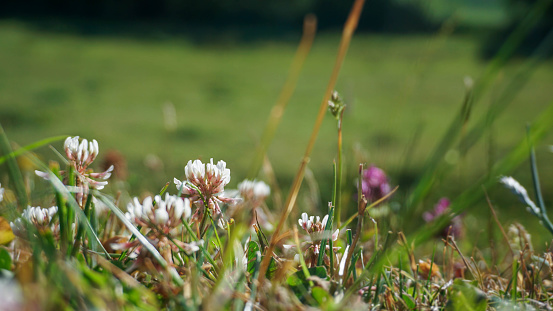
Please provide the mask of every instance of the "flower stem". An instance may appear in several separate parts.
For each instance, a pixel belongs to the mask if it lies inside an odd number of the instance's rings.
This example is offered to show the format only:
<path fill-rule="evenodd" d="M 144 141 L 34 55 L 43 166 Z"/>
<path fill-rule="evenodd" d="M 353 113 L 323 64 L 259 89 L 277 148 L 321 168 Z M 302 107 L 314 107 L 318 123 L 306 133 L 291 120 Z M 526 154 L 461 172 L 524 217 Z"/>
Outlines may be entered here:
<path fill-rule="evenodd" d="M 336 209 L 335 214 L 335 221 L 338 228 L 341 224 L 341 194 L 342 172 L 342 121 L 344 109 L 342 109 L 340 113 L 339 118 L 337 122 L 338 128 L 338 143 L 337 141 L 338 148 L 338 152 L 337 171 L 336 193 L 335 205 Z"/>

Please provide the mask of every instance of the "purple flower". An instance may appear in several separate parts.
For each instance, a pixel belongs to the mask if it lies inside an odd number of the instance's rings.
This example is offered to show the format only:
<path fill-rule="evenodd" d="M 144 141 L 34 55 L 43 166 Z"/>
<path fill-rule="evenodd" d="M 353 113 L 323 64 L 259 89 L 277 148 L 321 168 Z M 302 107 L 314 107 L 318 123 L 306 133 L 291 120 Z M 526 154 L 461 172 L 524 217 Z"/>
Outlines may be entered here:
<path fill-rule="evenodd" d="M 381 169 L 373 165 L 371 165 L 367 170 L 363 170 L 362 177 L 362 192 L 369 202 L 374 202 L 380 199 L 390 193 L 391 189 L 388 179 L 385 172 Z"/>
<path fill-rule="evenodd" d="M 430 222 L 439 217 L 450 212 L 449 207 L 451 203 L 449 199 L 444 197 L 445 198 L 441 198 L 435 206 L 433 211 L 423 213 L 422 217 L 426 222 Z M 450 223 L 439 235 L 445 238 L 449 235 L 459 239 L 463 234 L 463 227 L 460 215 L 452 219 Z"/>

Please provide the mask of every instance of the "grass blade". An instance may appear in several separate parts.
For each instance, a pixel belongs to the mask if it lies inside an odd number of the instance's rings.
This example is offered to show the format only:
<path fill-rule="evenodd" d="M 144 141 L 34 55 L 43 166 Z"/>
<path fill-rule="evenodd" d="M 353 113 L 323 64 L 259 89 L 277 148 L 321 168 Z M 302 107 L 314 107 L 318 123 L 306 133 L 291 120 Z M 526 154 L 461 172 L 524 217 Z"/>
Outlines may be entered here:
<path fill-rule="evenodd" d="M 21 208 L 26 208 L 28 203 L 28 199 L 27 194 L 25 189 L 23 177 L 16 161 L 14 153 L 12 151 L 10 144 L 1 124 L 0 125 L 0 149 L 6 158 L 7 163 L 8 167 L 8 172 L 11 180 L 14 186 L 17 197 L 18 203 Z M 10 211 L 14 212 L 13 210 Z"/>
<path fill-rule="evenodd" d="M 178 274 L 174 269 L 168 269 L 170 268 L 165 260 L 157 250 L 148 240 L 145 236 L 141 234 L 139 230 L 127 219 L 120 209 L 115 206 L 108 197 L 98 191 L 93 191 L 93 194 L 109 207 L 112 212 L 118 217 L 129 230 L 153 256 L 163 268 L 167 269 L 171 274 L 173 280 L 177 285 L 182 286 L 184 283 Z"/>
<path fill-rule="evenodd" d="M 55 136 L 43 139 L 30 144 L 23 147 L 21 147 L 14 151 L 1 157 L 0 158 L 0 164 L 1 164 L 7 161 L 9 157 L 16 157 L 30 151 L 49 144 L 54 142 L 63 140 L 67 138 L 67 135 L 64 135 L 60 136 Z"/>
<path fill-rule="evenodd" d="M 273 138 L 282 117 L 297 84 L 301 70 L 313 43 L 316 31 L 316 18 L 312 15 L 307 15 L 304 21 L 304 28 L 302 37 L 291 66 L 290 72 L 277 101 L 271 111 L 270 116 L 262 136 L 260 144 L 257 149 L 248 176 L 249 179 L 254 179 L 257 175 L 261 167 L 268 148 Z"/>

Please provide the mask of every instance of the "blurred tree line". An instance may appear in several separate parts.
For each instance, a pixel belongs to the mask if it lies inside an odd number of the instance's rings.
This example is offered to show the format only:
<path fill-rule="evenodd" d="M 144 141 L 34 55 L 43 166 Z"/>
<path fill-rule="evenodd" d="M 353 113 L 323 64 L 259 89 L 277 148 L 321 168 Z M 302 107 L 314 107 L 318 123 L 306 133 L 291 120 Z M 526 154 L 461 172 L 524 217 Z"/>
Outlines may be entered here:
<path fill-rule="evenodd" d="M 489 39 L 485 41 L 482 47 L 481 53 L 484 58 L 492 58 L 498 51 L 502 44 L 508 37 L 527 17 L 532 10 L 540 6 L 546 8 L 541 11 L 542 16 L 534 21 L 533 27 L 526 33 L 522 44 L 517 48 L 516 53 L 520 56 L 529 56 L 535 53 L 537 48 L 542 44 L 541 56 L 549 57 L 553 57 L 553 50 L 551 47 L 553 39 L 553 1 L 549 0 L 504 0 L 509 17 L 508 22 L 505 26 L 493 32 Z"/>
<path fill-rule="evenodd" d="M 76 31 L 82 34 L 138 34 L 142 37 L 159 33 L 179 34 L 184 33 L 198 40 L 211 40 L 219 38 L 217 33 L 225 29 L 239 28 L 243 31 L 242 39 L 271 36 L 275 37 L 287 32 L 300 30 L 304 15 L 312 13 L 318 17 L 318 29 L 341 29 L 354 0 L 205 0 L 201 1 L 179 0 L 25 0 L 0 2 L 0 18 L 11 18 L 22 19 L 37 24 L 43 29 L 62 31 Z M 422 0 L 366 0 L 358 29 L 362 31 L 407 33 L 428 32 L 435 32 L 444 21 L 431 16 L 430 4 Z M 481 48 L 481 57 L 489 58 L 496 54 L 502 44 L 533 7 L 541 2 L 553 2 L 553 0 L 502 0 L 509 14 L 508 23 L 496 29 L 487 29 L 485 33 L 490 34 L 483 41 Z M 524 42 L 517 50 L 518 55 L 529 56 L 549 33 L 553 27 L 553 6 L 550 5 L 525 38 Z M 482 30 L 465 26 L 463 30 L 482 35 Z M 456 3 L 469 5 L 475 0 L 460 0 Z M 186 28 L 195 30 L 190 32 Z"/>
<path fill-rule="evenodd" d="M 277 25 L 297 29 L 306 13 L 314 13 L 318 18 L 319 29 L 342 27 L 354 0 L 206 0 L 200 1 L 178 0 L 32 0 L 25 1 L 8 1 L 0 5 L 0 17 L 34 19 L 54 18 L 69 20 L 87 20 L 121 22 L 155 22 L 191 25 L 230 26 Z M 421 6 L 411 1 L 371 0 L 366 2 L 358 29 L 375 31 L 416 32 L 434 29 L 434 24 L 430 22 Z"/>

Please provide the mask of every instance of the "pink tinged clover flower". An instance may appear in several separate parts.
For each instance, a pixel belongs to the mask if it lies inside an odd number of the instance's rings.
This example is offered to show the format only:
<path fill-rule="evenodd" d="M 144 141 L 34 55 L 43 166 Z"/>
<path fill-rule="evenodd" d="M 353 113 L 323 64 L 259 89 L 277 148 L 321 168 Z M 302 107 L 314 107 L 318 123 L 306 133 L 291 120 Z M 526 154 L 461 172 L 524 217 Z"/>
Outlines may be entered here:
<path fill-rule="evenodd" d="M 328 238 L 331 237 L 334 242 L 337 239 L 339 234 L 339 228 L 330 236 L 324 231 L 328 220 L 328 215 L 325 215 L 322 220 L 322 222 L 319 216 L 310 216 L 306 213 L 302 213 L 302 218 L 298 220 L 299 225 L 309 234 L 313 242 L 320 241 L 324 238 Z"/>
<path fill-rule="evenodd" d="M 374 202 L 380 199 L 390 193 L 391 189 L 388 179 L 385 172 L 381 169 L 373 165 L 372 165 L 367 169 L 363 170 L 362 177 L 362 192 L 369 202 Z"/>
<path fill-rule="evenodd" d="M 83 198 L 87 196 L 90 188 L 100 190 L 104 188 L 108 183 L 107 179 L 110 177 L 115 167 L 112 164 L 105 172 L 96 173 L 87 168 L 96 158 L 99 152 L 98 142 L 94 139 L 89 142 L 84 138 L 79 144 L 79 136 L 74 137 L 69 137 L 65 140 L 64 145 L 65 153 L 70 163 L 75 170 L 77 177 L 76 186 L 79 190 L 77 193 L 77 200 L 82 208 L 83 202 Z M 49 179 L 49 174 L 41 171 L 35 171 L 36 175 L 47 180 Z M 63 171 L 59 173 L 64 173 Z"/>
<path fill-rule="evenodd" d="M 323 239 L 330 238 L 334 241 L 337 240 L 339 233 L 339 228 L 333 233 L 325 230 L 329 216 L 327 215 L 323 217 L 322 222 L 319 216 L 310 216 L 306 213 L 302 213 L 301 217 L 298 221 L 299 225 L 308 233 L 311 241 L 305 243 L 307 247 L 302 247 L 305 252 L 304 257 L 307 264 L 312 267 L 317 265 L 318 257 L 319 257 L 321 240 Z M 330 258 L 324 253 L 323 259 L 325 264 L 330 264 Z M 333 250 L 337 251 L 340 247 L 334 247 Z M 326 248 L 329 249 L 330 247 L 327 243 Z"/>
<path fill-rule="evenodd" d="M 430 222 L 437 218 L 450 212 L 449 205 L 450 207 L 451 203 L 449 199 L 445 197 L 440 199 L 434 207 L 433 211 L 423 213 L 422 217 L 426 222 Z M 442 237 L 447 238 L 448 234 L 456 238 L 463 236 L 463 225 L 460 216 L 455 216 L 450 223 L 440 234 Z"/>
<path fill-rule="evenodd" d="M 193 217 L 193 221 L 199 221 L 203 216 L 204 210 L 207 205 L 213 217 L 221 214 L 220 204 L 225 203 L 230 204 L 235 202 L 233 198 L 228 198 L 223 195 L 225 186 L 230 182 L 230 169 L 226 168 L 226 162 L 220 160 L 216 165 L 211 158 L 210 162 L 205 164 L 199 160 L 189 161 L 185 167 L 185 174 L 186 180 L 182 181 L 175 178 L 174 183 L 183 196 L 188 197 L 192 203 L 199 207 L 196 211 Z"/>

